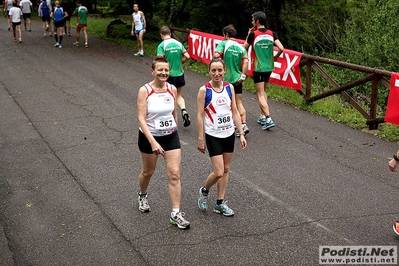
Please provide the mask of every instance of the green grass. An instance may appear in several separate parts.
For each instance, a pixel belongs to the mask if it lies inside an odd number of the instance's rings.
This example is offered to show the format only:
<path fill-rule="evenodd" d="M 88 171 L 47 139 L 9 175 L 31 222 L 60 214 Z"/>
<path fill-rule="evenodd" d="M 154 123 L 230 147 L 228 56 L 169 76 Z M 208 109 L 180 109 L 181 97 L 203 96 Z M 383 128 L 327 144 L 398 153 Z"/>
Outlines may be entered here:
<path fill-rule="evenodd" d="M 334 95 L 308 104 L 301 95 L 296 90 L 281 87 L 273 84 L 269 84 L 267 90 L 267 94 L 269 98 L 277 101 L 292 105 L 296 108 L 304 110 L 317 115 L 327 117 L 332 121 L 344 124 L 355 129 L 368 129 L 365 118 L 361 114 L 338 95 Z M 131 48 L 133 52 L 137 50 L 137 41 L 131 37 L 125 38 L 111 39 L 107 38 L 105 33 L 108 25 L 113 19 L 111 18 L 95 18 L 90 17 L 89 20 L 90 25 L 89 32 L 104 39 L 106 39 L 118 45 Z M 399 126 L 387 123 L 379 124 L 378 130 L 372 132 L 377 136 L 388 141 L 399 142 Z M 156 57 L 156 49 L 160 41 L 160 39 L 158 31 L 154 31 L 145 33 L 144 41 L 145 51 L 146 55 Z M 196 61 L 191 60 L 184 65 L 184 67 L 201 74 L 208 75 L 207 65 Z M 244 89 L 253 93 L 256 93 L 252 79 L 248 78 L 244 83 Z M 129 26 L 132 21 L 125 21 Z M 130 32 L 130 27 L 128 31 Z"/>

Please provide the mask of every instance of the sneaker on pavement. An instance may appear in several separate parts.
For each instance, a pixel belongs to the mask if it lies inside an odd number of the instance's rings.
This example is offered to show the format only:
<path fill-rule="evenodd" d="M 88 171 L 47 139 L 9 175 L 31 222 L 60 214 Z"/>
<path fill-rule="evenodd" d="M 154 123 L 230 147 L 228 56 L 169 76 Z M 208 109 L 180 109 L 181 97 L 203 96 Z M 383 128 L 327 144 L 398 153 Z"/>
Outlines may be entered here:
<path fill-rule="evenodd" d="M 74 44 L 73 45 L 78 47 L 79 46 L 79 42 L 77 41 L 72 43 Z"/>
<path fill-rule="evenodd" d="M 180 229 L 189 229 L 190 227 L 190 223 L 184 218 L 185 214 L 184 212 L 178 212 L 175 216 L 170 218 L 170 224 L 177 226 Z"/>
<path fill-rule="evenodd" d="M 247 125 L 246 124 L 242 124 L 242 127 L 244 134 L 245 137 L 249 132 L 249 129 Z M 241 135 L 239 131 L 237 131 L 236 134 L 237 137 L 241 137 L 239 136 Z"/>
<path fill-rule="evenodd" d="M 266 117 L 264 116 L 260 116 L 257 120 L 258 123 L 262 125 L 266 124 Z"/>
<path fill-rule="evenodd" d="M 57 41 L 54 46 L 54 47 L 58 47 L 59 45 L 59 43 Z"/>
<path fill-rule="evenodd" d="M 245 124 L 242 125 L 243 132 L 244 130 L 245 135 L 247 135 L 250 131 L 247 125 Z"/>
<path fill-rule="evenodd" d="M 223 201 L 222 204 L 218 205 L 215 202 L 213 211 L 216 213 L 223 214 L 225 216 L 230 216 L 234 215 L 234 211 L 230 208 L 227 205 L 227 201 Z"/>
<path fill-rule="evenodd" d="M 204 194 L 202 191 L 203 187 L 201 187 L 199 191 L 198 207 L 202 210 L 205 211 L 207 210 L 208 206 L 207 204 L 208 194 Z"/>
<path fill-rule="evenodd" d="M 89 46 L 87 42 L 85 44 L 85 48 L 88 48 Z"/>
<path fill-rule="evenodd" d="M 144 56 L 144 52 L 140 52 L 139 54 L 142 58 Z"/>
<path fill-rule="evenodd" d="M 395 234 L 399 235 L 399 221 L 396 221 L 393 225 L 393 230 L 395 233 Z"/>
<path fill-rule="evenodd" d="M 190 126 L 191 122 L 189 118 L 188 112 L 185 110 L 183 110 L 182 113 L 182 118 L 184 122 L 183 123 L 184 127 L 186 127 Z"/>
<path fill-rule="evenodd" d="M 144 212 L 142 213 L 150 212 L 151 209 L 150 208 L 147 197 L 147 194 L 143 195 L 140 195 L 139 193 L 138 199 L 139 211 Z"/>
<path fill-rule="evenodd" d="M 135 56 L 140 56 L 141 55 L 140 52 L 138 52 L 133 55 Z"/>
<path fill-rule="evenodd" d="M 263 125 L 262 126 L 262 130 L 267 130 L 275 126 L 275 124 L 273 120 L 271 119 Z"/>
<path fill-rule="evenodd" d="M 22 39 L 20 37 L 19 39 L 19 43 L 22 43 Z"/>
<path fill-rule="evenodd" d="M 61 48 L 62 48 L 62 45 L 60 43 L 58 47 Z"/>

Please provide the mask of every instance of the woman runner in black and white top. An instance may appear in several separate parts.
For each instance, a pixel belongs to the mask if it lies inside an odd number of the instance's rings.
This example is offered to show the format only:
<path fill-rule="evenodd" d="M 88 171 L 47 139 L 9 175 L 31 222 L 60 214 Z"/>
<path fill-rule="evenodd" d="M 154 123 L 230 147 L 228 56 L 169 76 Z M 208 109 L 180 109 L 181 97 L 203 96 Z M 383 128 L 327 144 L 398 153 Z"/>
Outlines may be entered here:
<path fill-rule="evenodd" d="M 176 98 L 177 92 L 176 87 L 166 82 L 169 76 L 170 65 L 166 59 L 162 58 L 157 58 L 152 62 L 151 71 L 154 79 L 140 88 L 138 92 L 137 107 L 139 128 L 138 145 L 141 152 L 142 160 L 142 170 L 139 176 L 139 184 L 140 190 L 138 200 L 139 210 L 142 212 L 149 212 L 150 208 L 147 197 L 147 190 L 152 176 L 155 170 L 157 161 L 159 155 L 163 156 L 165 161 L 168 180 L 169 193 L 172 207 L 172 211 L 170 219 L 170 224 L 178 226 L 181 229 L 188 229 L 190 224 L 184 217 L 184 213 L 180 211 L 181 189 L 180 175 L 181 159 L 181 148 L 177 128 Z"/>

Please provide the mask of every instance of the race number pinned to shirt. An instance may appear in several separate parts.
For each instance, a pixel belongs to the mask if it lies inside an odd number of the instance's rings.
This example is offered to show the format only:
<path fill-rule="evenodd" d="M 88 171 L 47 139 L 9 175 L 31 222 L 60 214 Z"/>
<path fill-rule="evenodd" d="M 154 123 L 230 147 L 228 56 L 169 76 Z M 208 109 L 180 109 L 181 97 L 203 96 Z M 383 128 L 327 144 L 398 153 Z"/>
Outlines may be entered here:
<path fill-rule="evenodd" d="M 173 115 L 169 115 L 167 116 L 162 116 L 156 119 L 155 120 L 155 128 L 159 133 L 164 134 L 168 134 L 172 133 L 174 128 L 176 128 L 176 124 Z"/>
<path fill-rule="evenodd" d="M 233 120 L 231 114 L 213 114 L 214 128 L 217 131 L 222 131 L 227 130 L 233 127 Z"/>

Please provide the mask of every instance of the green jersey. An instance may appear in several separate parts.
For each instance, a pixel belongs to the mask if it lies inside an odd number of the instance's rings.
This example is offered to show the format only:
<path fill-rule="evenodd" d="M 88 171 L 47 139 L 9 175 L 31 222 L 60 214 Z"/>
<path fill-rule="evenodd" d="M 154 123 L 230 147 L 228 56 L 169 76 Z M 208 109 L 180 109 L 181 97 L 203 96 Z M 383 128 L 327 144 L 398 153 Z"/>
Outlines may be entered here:
<path fill-rule="evenodd" d="M 172 38 L 169 38 L 164 40 L 158 45 L 157 50 L 157 57 L 163 56 L 169 63 L 170 65 L 170 77 L 178 77 L 183 75 L 184 71 L 182 65 L 182 58 L 186 50 L 183 45 L 183 44 L 176 40 Z"/>
<path fill-rule="evenodd" d="M 88 11 L 86 7 L 84 6 L 81 6 L 77 7 L 74 11 L 74 13 L 78 14 L 79 22 L 79 24 L 87 24 L 87 15 Z"/>
<path fill-rule="evenodd" d="M 245 48 L 236 41 L 229 39 L 231 40 L 226 40 L 222 42 L 216 47 L 215 52 L 223 55 L 223 59 L 226 65 L 225 81 L 227 81 L 232 84 L 234 84 L 241 78 L 241 74 L 246 74 L 242 72 L 242 61 L 247 58 L 247 52 Z"/>
<path fill-rule="evenodd" d="M 252 46 L 253 44 L 253 49 L 255 53 L 255 62 L 254 71 L 259 72 L 270 72 L 274 70 L 274 59 L 273 55 L 274 49 L 274 43 L 277 38 L 275 33 L 270 30 L 263 29 L 259 30 L 259 29 L 252 33 L 254 36 Z"/>

